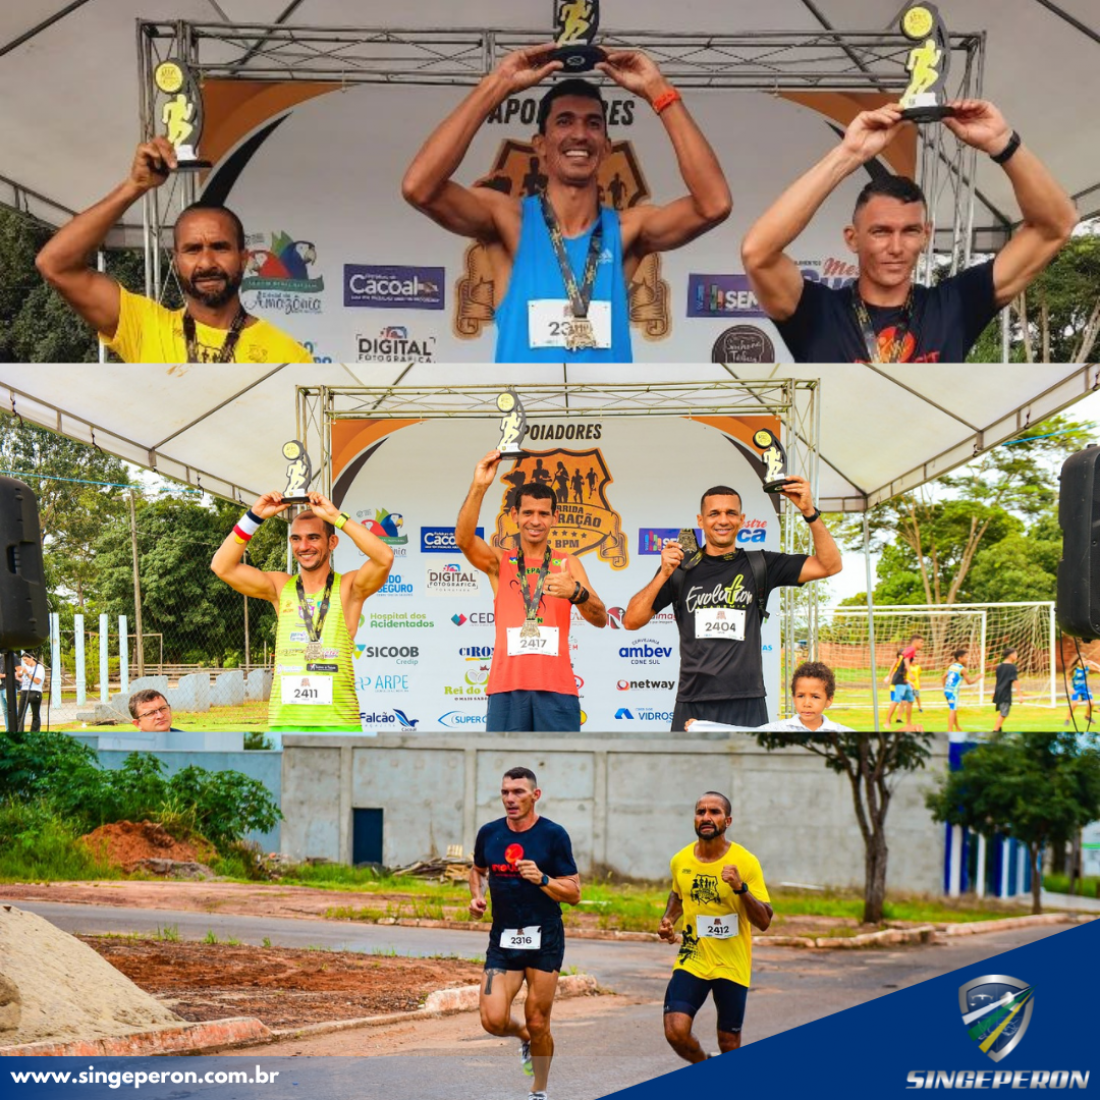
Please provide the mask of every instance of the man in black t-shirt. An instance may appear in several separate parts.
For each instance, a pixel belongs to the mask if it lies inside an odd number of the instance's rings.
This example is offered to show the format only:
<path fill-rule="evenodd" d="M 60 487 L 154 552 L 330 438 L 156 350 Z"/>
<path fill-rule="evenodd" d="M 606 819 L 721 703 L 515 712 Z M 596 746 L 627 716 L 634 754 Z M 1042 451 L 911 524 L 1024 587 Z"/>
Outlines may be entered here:
<path fill-rule="evenodd" d="M 622 620 L 626 630 L 643 628 L 657 612 L 672 603 L 680 634 L 680 673 L 672 729 L 683 732 L 687 719 L 696 718 L 739 726 L 759 726 L 768 722 L 761 652 L 761 624 L 769 593 L 777 587 L 802 584 L 841 572 L 841 554 L 814 505 L 808 481 L 799 477 L 790 477 L 782 494 L 796 505 L 810 526 L 815 556 L 793 555 L 763 551 L 755 570 L 746 550 L 736 548 L 736 536 L 744 520 L 740 495 L 728 486 L 716 486 L 704 492 L 697 521 L 704 533 L 705 548 L 686 562 L 681 546 L 670 539 L 663 548 L 659 570 L 651 582 L 631 599 Z"/>
<path fill-rule="evenodd" d="M 579 904 L 580 883 L 568 833 L 560 826 L 536 814 L 536 804 L 541 795 L 534 772 L 519 766 L 505 773 L 500 793 L 507 815 L 482 827 L 477 836 L 469 882 L 471 894 L 470 911 L 476 920 L 484 916 L 488 905 L 483 890 L 487 878 L 492 904 L 492 924 L 479 1003 L 483 1028 L 492 1035 L 519 1037 L 524 1071 L 534 1078 L 529 1100 L 546 1100 L 546 1085 L 554 1047 L 550 1029 L 550 1016 L 564 953 L 564 932 L 560 903 Z M 517 1023 L 511 1016 L 512 1002 L 526 979 L 525 1023 Z"/>
<path fill-rule="evenodd" d="M 774 321 L 796 362 L 962 362 L 987 323 L 1048 265 L 1073 231 L 1078 216 L 1072 200 L 991 103 L 972 99 L 952 102 L 956 114 L 942 121 L 962 142 L 990 155 L 1008 175 L 1023 219 L 996 258 L 946 278 L 933 287 L 914 286 L 913 273 L 932 233 L 924 194 L 911 178 L 887 174 L 877 160 L 905 126 L 897 103 L 857 114 L 840 143 L 798 180 L 751 227 L 742 244 L 743 266 L 762 309 Z M 859 278 L 854 285 L 835 290 L 805 277 L 787 251 L 839 183 L 873 160 L 876 169 L 857 199 L 852 223 L 845 231 L 846 245 L 859 259 Z"/>
<path fill-rule="evenodd" d="M 1013 685 L 1018 683 L 1017 651 L 1007 646 L 1003 651 L 1002 661 L 995 669 L 996 676 L 993 703 L 997 711 L 993 733 L 1000 732 L 1010 712 L 1013 699 Z M 1018 699 L 1022 700 L 1023 694 L 1017 687 L 1016 694 Z"/>

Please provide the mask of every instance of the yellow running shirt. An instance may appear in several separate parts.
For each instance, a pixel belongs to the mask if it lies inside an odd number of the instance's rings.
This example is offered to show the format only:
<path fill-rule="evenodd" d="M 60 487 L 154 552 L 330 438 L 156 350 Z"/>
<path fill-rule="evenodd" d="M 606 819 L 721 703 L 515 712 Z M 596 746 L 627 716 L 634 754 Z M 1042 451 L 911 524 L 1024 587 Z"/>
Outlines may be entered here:
<path fill-rule="evenodd" d="M 183 328 L 183 310 L 170 310 L 149 298 L 131 293 L 120 286 L 120 318 L 114 337 L 110 339 L 99 333 L 100 341 L 127 363 L 187 363 L 188 357 Z M 313 356 L 294 339 L 265 320 L 260 319 L 242 329 L 233 357 L 233 362 L 258 364 L 279 363 L 313 363 Z M 196 336 L 201 362 L 215 362 L 227 335 L 227 330 L 214 329 L 196 322 Z"/>
<path fill-rule="evenodd" d="M 724 978 L 749 987 L 751 975 L 752 937 L 750 923 L 745 915 L 742 901 L 721 877 L 723 866 L 734 865 L 756 900 L 770 902 L 759 862 L 756 857 L 739 845 L 732 843 L 726 855 L 716 862 L 704 863 L 695 858 L 693 842 L 671 859 L 672 888 L 683 904 L 682 941 L 674 969 L 682 969 L 704 980 Z"/>

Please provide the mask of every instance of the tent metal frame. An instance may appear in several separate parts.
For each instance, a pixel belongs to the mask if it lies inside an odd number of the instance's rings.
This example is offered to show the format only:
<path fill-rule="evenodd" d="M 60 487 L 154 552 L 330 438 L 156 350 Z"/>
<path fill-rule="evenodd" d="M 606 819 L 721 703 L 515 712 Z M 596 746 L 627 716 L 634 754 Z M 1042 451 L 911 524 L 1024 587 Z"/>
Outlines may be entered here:
<path fill-rule="evenodd" d="M 780 420 L 790 473 L 807 479 L 816 500 L 819 486 L 821 414 L 820 381 L 800 379 L 740 381 L 732 380 L 714 383 L 608 384 L 525 384 L 521 392 L 528 417 L 628 417 L 773 416 Z M 496 403 L 500 385 L 459 385 L 447 387 L 379 386 L 300 386 L 296 387 L 297 437 L 314 458 L 327 496 L 332 492 L 332 424 L 341 420 L 410 420 L 475 419 L 489 421 L 487 438 L 501 418 Z M 816 659 L 818 601 L 815 584 L 779 589 L 781 656 L 781 708 L 786 715 L 792 713 L 788 679 L 801 659 Z M 777 497 L 782 552 L 812 555 L 813 547 L 809 526 L 790 502 Z M 690 400 L 701 392 L 707 394 L 705 409 Z M 797 641 L 804 630 L 808 649 L 801 652 Z M 694 500 L 685 503 L 685 518 L 694 510 Z"/>
<path fill-rule="evenodd" d="M 156 65 L 170 55 L 184 59 L 204 79 L 330 81 L 342 88 L 363 84 L 471 87 L 481 80 L 509 51 L 546 39 L 547 28 L 524 31 L 442 29 L 437 31 L 304 25 L 139 20 L 137 27 L 139 120 L 144 141 L 157 133 L 156 91 L 152 78 Z M 685 89 L 752 90 L 774 94 L 791 91 L 901 92 L 908 84 L 905 63 L 912 44 L 898 31 L 829 29 L 762 31 L 733 34 L 621 30 L 600 36 L 609 48 L 641 48 L 654 57 L 670 80 Z M 933 125 L 918 130 L 918 181 L 928 197 L 933 231 L 915 276 L 926 285 L 932 282 L 938 257 L 947 257 L 948 274 L 968 266 L 973 252 L 996 251 L 1008 240 L 1012 223 L 976 191 L 977 150 L 958 142 L 943 126 Z M 177 212 L 196 198 L 197 178 L 191 173 L 176 177 L 164 196 L 157 190 L 145 194 L 143 216 L 148 295 L 162 300 L 171 259 L 164 238 Z M 951 97 L 980 99 L 984 82 L 985 32 L 951 32 Z M 975 243 L 975 203 L 979 198 L 1001 227 Z"/>

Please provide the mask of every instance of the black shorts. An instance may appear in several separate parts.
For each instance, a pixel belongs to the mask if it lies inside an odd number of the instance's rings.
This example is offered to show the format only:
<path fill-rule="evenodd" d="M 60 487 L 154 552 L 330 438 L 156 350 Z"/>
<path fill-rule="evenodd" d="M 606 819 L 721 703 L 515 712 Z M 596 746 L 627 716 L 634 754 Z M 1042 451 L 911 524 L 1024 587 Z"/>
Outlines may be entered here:
<path fill-rule="evenodd" d="M 540 949 L 536 950 L 510 949 L 500 947 L 500 936 L 502 928 L 494 926 L 491 930 L 486 954 L 485 969 L 516 971 L 531 969 L 548 972 L 561 972 L 565 946 L 564 927 L 560 922 L 541 925 L 542 936 Z"/>
<path fill-rule="evenodd" d="M 667 987 L 664 1005 L 664 1013 L 683 1013 L 693 1018 L 705 1002 L 709 993 L 713 993 L 718 1019 L 718 1031 L 734 1034 L 741 1032 L 745 1011 L 748 988 L 728 979 L 703 979 L 683 969 L 675 969 Z"/>
<path fill-rule="evenodd" d="M 769 723 L 765 697 L 697 702 L 687 702 L 677 701 L 674 708 L 672 727 L 673 732 L 683 734 L 686 720 L 695 719 L 717 722 L 735 726 L 755 727 Z"/>

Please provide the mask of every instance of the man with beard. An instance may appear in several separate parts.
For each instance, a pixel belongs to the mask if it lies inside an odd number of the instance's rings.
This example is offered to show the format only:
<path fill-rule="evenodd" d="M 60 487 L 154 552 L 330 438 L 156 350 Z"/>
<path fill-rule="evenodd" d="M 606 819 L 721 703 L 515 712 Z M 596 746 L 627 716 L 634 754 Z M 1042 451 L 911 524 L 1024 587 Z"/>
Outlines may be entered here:
<path fill-rule="evenodd" d="M 751 925 L 764 932 L 774 916 L 758 859 L 744 848 L 724 838 L 732 820 L 729 798 L 710 790 L 696 802 L 694 824 L 697 841 L 678 852 L 671 860 L 672 887 L 658 931 L 660 939 L 676 944 L 675 923 L 682 917 L 682 943 L 664 999 L 664 1026 L 666 1039 L 680 1057 L 693 1064 L 713 1056 L 703 1051 L 692 1030 L 693 1018 L 711 994 L 717 1010 L 717 1042 L 722 1054 L 739 1048 L 746 1001 L 751 979 L 752 941 Z"/>
<path fill-rule="evenodd" d="M 492 266 L 498 362 L 631 362 L 628 288 L 642 260 L 651 253 L 678 248 L 725 220 L 733 205 L 721 165 L 681 99 L 650 58 L 638 51 L 615 51 L 595 67 L 629 92 L 650 103 L 668 132 L 688 194 L 664 206 L 639 204 L 620 211 L 600 205 L 600 169 L 613 150 L 607 134 L 607 107 L 596 84 L 573 78 L 554 85 L 541 100 L 533 145 L 547 181 L 545 188 L 523 198 L 488 187 L 465 188 L 452 180 L 478 130 L 506 99 L 535 85 L 563 66 L 550 58 L 553 43 L 510 53 L 431 135 L 406 172 L 401 191 L 407 201 L 451 232 L 475 239 L 487 249 Z"/>
<path fill-rule="evenodd" d="M 987 154 L 1007 175 L 1023 218 L 997 256 L 926 287 L 914 284 L 913 273 L 932 233 L 925 196 L 915 181 L 878 170 L 857 197 L 852 222 L 844 231 L 847 246 L 859 259 L 859 277 L 854 285 L 835 288 L 806 275 L 787 251 L 840 183 L 876 159 L 905 126 L 898 103 L 856 115 L 839 144 L 799 179 L 752 225 L 742 244 L 742 261 L 755 295 L 798 362 L 825 363 L 962 362 L 990 320 L 1042 272 L 1072 233 L 1078 216 L 1072 200 L 991 102 L 964 99 L 952 103 L 955 113 L 942 122 L 961 142 Z"/>
<path fill-rule="evenodd" d="M 512 489 L 510 515 L 518 530 L 517 547 L 510 551 L 490 545 L 475 532 L 484 495 L 495 480 L 502 454 L 494 449 L 477 464 L 472 485 L 456 521 L 455 542 L 470 563 L 488 575 L 494 595 L 496 643 L 487 688 L 488 699 L 487 730 L 491 732 L 579 732 L 581 724 L 578 690 L 569 655 L 569 632 L 572 608 L 595 627 L 606 627 L 607 613 L 601 598 L 592 590 L 583 566 L 573 555 L 553 553 L 549 536 L 557 518 L 556 493 L 544 483 L 524 482 Z"/>
<path fill-rule="evenodd" d="M 567 830 L 535 812 L 541 794 L 534 772 L 519 766 L 504 773 L 500 792 L 507 815 L 482 827 L 477 835 L 469 878 L 471 916 L 479 921 L 488 910 L 484 890 L 487 879 L 492 902 L 493 915 L 479 1004 L 482 1027 L 492 1035 L 517 1037 L 520 1041 L 520 1056 L 524 1071 L 534 1078 L 529 1100 L 546 1100 L 547 1080 L 554 1048 L 549 1022 L 565 950 L 561 903 L 576 905 L 581 901 L 580 880 Z M 516 1023 L 511 1014 L 512 1002 L 525 980 L 528 988 L 524 1023 Z"/>
<path fill-rule="evenodd" d="M 299 513 L 290 524 L 289 544 L 300 569 L 296 578 L 283 571 L 262 571 L 241 561 L 247 544 L 264 521 L 288 509 L 280 492 L 270 492 L 257 499 L 216 552 L 210 566 L 217 576 L 243 595 L 270 601 L 277 608 L 276 668 L 269 706 L 269 731 L 277 733 L 311 732 L 354 733 L 362 732 L 353 668 L 354 639 L 364 601 L 384 585 L 393 561 L 393 549 L 319 493 L 309 492 L 310 508 Z M 367 559 L 357 570 L 341 575 L 333 570 L 330 558 L 339 541 L 336 529 L 346 534 Z"/>
<path fill-rule="evenodd" d="M 101 247 L 109 232 L 136 200 L 165 182 L 176 165 L 175 151 L 166 138 L 160 136 L 138 146 L 129 176 L 98 203 L 71 219 L 40 251 L 35 262 L 41 274 L 88 324 L 95 328 L 101 341 L 125 362 L 312 363 L 312 356 L 303 346 L 265 320 L 247 314 L 238 296 L 247 260 L 244 229 L 238 217 L 224 206 L 198 202 L 182 211 L 174 227 L 174 265 L 186 306 L 172 311 L 157 302 L 126 290 L 114 279 L 89 267 L 87 258 Z"/>
<path fill-rule="evenodd" d="M 744 520 L 740 495 L 728 486 L 715 486 L 703 493 L 697 522 L 704 532 L 705 547 L 687 560 L 680 544 L 669 539 L 662 552 L 660 567 L 651 582 L 631 599 L 623 617 L 623 628 L 634 631 L 646 625 L 656 613 L 672 603 L 680 634 L 680 674 L 671 730 L 681 732 L 690 718 L 754 728 L 768 722 L 761 653 L 761 628 L 771 590 L 784 586 L 799 585 L 841 572 L 841 555 L 813 502 L 808 481 L 791 476 L 781 493 L 794 503 L 810 526 L 815 556 L 740 549 L 735 540 Z"/>

